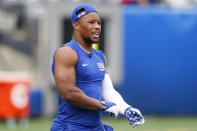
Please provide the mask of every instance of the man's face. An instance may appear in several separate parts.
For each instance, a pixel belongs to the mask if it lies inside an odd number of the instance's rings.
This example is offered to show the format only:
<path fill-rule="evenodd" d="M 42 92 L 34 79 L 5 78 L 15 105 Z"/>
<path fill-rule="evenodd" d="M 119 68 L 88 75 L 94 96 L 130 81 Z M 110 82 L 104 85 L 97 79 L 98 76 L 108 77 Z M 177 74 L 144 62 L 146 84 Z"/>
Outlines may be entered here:
<path fill-rule="evenodd" d="M 79 24 L 79 32 L 82 37 L 86 43 L 90 44 L 95 43 L 97 43 L 99 39 L 101 28 L 101 21 L 97 13 L 96 12 L 93 12 L 89 13 L 80 18 L 78 22 Z"/>

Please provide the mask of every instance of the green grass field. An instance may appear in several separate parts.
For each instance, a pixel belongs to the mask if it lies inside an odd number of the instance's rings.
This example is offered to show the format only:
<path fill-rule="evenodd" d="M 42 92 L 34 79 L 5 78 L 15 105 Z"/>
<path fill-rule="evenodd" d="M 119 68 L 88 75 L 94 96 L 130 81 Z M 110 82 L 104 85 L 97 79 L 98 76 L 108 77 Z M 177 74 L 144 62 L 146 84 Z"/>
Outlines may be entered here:
<path fill-rule="evenodd" d="M 149 116 L 145 116 L 146 121 L 144 125 L 140 127 L 134 128 L 131 127 L 128 123 L 126 119 L 117 118 L 119 119 L 105 118 L 103 119 L 104 123 L 108 124 L 112 126 L 113 126 L 115 131 L 197 131 L 197 117 L 167 117 Z M 16 128 L 15 128 L 11 130 L 14 131 L 49 131 L 51 123 L 51 119 L 44 119 L 32 118 L 29 120 L 29 124 L 28 127 L 20 127 L 18 124 Z M 0 131 L 8 131 L 12 129 L 10 129 L 6 128 L 6 127 L 2 121 L 0 124 Z"/>

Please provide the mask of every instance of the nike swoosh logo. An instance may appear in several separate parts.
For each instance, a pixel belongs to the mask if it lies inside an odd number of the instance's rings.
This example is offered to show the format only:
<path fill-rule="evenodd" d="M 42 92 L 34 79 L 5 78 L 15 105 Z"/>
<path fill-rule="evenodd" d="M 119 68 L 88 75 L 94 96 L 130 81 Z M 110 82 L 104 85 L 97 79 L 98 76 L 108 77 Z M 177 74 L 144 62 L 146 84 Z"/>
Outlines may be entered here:
<path fill-rule="evenodd" d="M 83 67 L 87 66 L 89 64 L 82 64 Z"/>

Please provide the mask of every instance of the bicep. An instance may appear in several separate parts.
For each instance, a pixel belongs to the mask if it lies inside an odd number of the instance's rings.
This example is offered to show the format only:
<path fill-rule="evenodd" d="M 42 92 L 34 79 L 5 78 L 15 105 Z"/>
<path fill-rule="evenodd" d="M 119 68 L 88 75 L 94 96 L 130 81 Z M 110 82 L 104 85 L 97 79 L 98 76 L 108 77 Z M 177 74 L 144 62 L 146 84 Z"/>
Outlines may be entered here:
<path fill-rule="evenodd" d="M 66 64 L 63 63 L 65 62 L 59 61 L 57 60 L 55 64 L 55 80 L 58 82 L 65 81 L 67 83 L 75 83 L 75 71 L 74 67 L 66 65 Z"/>
<path fill-rule="evenodd" d="M 55 80 L 57 87 L 60 93 L 60 94 L 67 90 L 75 85 L 75 60 L 76 58 L 74 54 L 69 50 L 71 49 L 60 49 L 56 52 L 55 57 L 55 73 L 54 71 Z"/>

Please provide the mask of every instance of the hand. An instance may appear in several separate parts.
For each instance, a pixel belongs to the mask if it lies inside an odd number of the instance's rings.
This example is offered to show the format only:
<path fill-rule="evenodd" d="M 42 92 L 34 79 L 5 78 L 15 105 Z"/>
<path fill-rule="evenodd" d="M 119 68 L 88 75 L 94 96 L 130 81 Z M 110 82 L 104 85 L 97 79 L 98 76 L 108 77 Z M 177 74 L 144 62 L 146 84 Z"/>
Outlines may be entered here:
<path fill-rule="evenodd" d="M 103 110 L 109 114 L 109 115 L 114 117 L 115 118 L 119 117 L 118 116 L 118 112 L 119 112 L 118 108 L 115 103 L 108 101 L 100 101 L 101 103 L 102 104 L 106 106 Z"/>
<path fill-rule="evenodd" d="M 128 120 L 130 125 L 133 127 L 140 126 L 138 125 L 143 125 L 144 121 L 145 122 L 144 118 L 139 110 L 135 108 L 129 107 L 125 110 L 124 116 L 125 115 Z"/>

